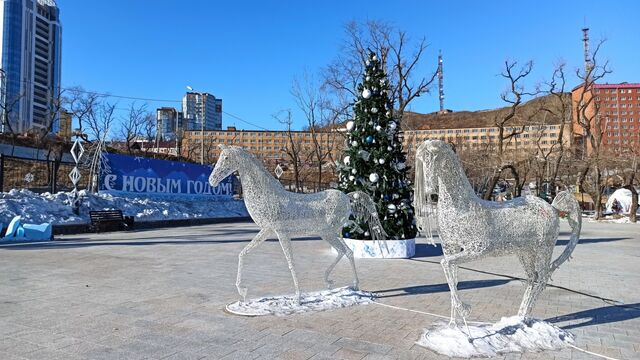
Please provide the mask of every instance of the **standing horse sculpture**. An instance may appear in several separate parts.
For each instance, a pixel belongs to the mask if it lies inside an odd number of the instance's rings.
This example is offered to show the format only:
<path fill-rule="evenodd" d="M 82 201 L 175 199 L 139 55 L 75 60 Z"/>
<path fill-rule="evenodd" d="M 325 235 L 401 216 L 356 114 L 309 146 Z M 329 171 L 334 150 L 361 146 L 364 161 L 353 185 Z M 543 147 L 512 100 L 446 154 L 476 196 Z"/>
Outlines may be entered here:
<path fill-rule="evenodd" d="M 456 155 L 447 143 L 435 140 L 422 142 L 416 153 L 415 205 L 419 229 L 428 231 L 430 227 L 428 196 L 437 193 L 438 199 L 436 207 L 439 236 L 445 257 L 441 262 L 451 293 L 451 325 L 455 325 L 457 312 L 465 322 L 470 310 L 469 306 L 461 302 L 457 292 L 457 268 L 459 264 L 491 256 L 517 255 L 526 273 L 526 289 L 518 313 L 522 317 L 529 317 L 537 298 L 544 289 L 552 273 L 569 258 L 578 242 L 581 226 L 581 214 L 578 202 L 571 193 L 566 191 L 558 194 L 552 204 L 532 196 L 521 197 L 500 203 L 478 199 L 472 188 Z M 570 240 L 561 255 L 552 262 L 552 256 L 559 232 L 559 212 L 566 212 L 572 230 Z"/>
<path fill-rule="evenodd" d="M 209 178 L 210 186 L 215 186 L 228 176 L 237 171 L 242 182 L 245 204 L 252 219 L 261 229 L 249 244 L 240 252 L 239 257 L 236 286 L 240 295 L 246 301 L 247 288 L 242 285 L 242 277 L 244 258 L 250 251 L 273 234 L 278 238 L 292 276 L 297 300 L 300 302 L 300 291 L 292 257 L 291 240 L 292 235 L 318 235 L 335 249 L 338 255 L 325 272 L 324 280 L 329 288 L 332 283 L 329 277 L 334 268 L 344 255 L 348 258 L 353 272 L 353 286 L 357 291 L 359 284 L 353 254 L 339 235 L 343 226 L 356 224 L 348 218 L 352 215 L 369 222 L 372 236 L 375 240 L 382 240 L 387 236 L 383 229 L 376 212 L 375 205 L 369 196 L 362 192 L 343 193 L 337 190 L 328 190 L 312 194 L 293 193 L 286 191 L 279 181 L 269 174 L 258 159 L 248 152 L 239 147 L 221 145 L 221 154 Z"/>

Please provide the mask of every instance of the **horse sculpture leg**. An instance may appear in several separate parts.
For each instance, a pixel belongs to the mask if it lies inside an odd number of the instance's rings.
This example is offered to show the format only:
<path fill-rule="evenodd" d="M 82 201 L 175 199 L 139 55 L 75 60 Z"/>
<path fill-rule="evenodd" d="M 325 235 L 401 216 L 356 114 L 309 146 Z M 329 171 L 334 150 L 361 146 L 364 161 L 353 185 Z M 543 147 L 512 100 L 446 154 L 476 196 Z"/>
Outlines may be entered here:
<path fill-rule="evenodd" d="M 357 273 L 354 257 L 353 252 L 346 244 L 343 238 L 337 237 L 334 236 L 334 238 L 340 246 L 342 246 L 344 254 L 348 259 L 350 263 L 353 275 L 353 286 L 352 286 L 354 290 L 359 290 L 359 279 Z"/>
<path fill-rule="evenodd" d="M 466 323 L 466 317 L 470 314 L 470 309 L 469 305 L 463 303 L 460 299 L 457 290 L 457 273 L 456 268 L 458 264 L 468 262 L 482 256 L 482 253 L 468 253 L 465 251 L 449 256 L 446 256 L 441 262 L 449 288 L 450 288 L 453 306 L 455 310 L 463 319 Z M 455 324 L 455 317 L 451 319 L 451 323 Z"/>
<path fill-rule="evenodd" d="M 296 297 L 298 304 L 302 303 L 301 302 L 301 296 L 298 281 L 293 262 L 293 258 L 291 245 L 291 241 L 290 237 L 286 234 L 282 232 L 276 231 L 277 235 L 291 273 L 294 285 Z"/>
<path fill-rule="evenodd" d="M 333 286 L 333 281 L 329 279 L 331 273 L 334 269 L 337 264 L 342 258 L 345 254 L 345 250 L 341 243 L 338 240 L 334 234 L 325 234 L 320 237 L 327 242 L 336 250 L 338 254 L 334 261 L 329 265 L 324 274 L 324 280 L 327 288 L 331 289 Z"/>
<path fill-rule="evenodd" d="M 539 250 L 534 254 L 529 254 L 529 256 L 519 256 L 528 278 L 527 285 L 523 299 L 518 312 L 518 316 L 525 317 L 529 316 L 537 299 L 546 286 L 550 275 L 549 272 L 552 253 L 552 249 L 540 252 Z"/>
<path fill-rule="evenodd" d="M 266 240 L 269 233 L 269 229 L 261 229 L 258 233 L 247 246 L 245 246 L 238 256 L 238 266 L 236 286 L 239 294 L 242 296 L 242 301 L 245 302 L 247 293 L 247 287 L 242 286 L 242 276 L 244 264 L 244 257 L 254 248 Z"/>

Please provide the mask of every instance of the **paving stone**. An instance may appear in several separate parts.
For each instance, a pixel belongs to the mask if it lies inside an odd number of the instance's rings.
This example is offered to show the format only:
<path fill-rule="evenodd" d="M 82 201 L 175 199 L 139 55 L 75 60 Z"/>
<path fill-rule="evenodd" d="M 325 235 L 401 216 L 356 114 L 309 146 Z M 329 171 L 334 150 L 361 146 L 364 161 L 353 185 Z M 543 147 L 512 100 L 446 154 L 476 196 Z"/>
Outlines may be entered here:
<path fill-rule="evenodd" d="M 376 305 L 353 307 L 319 313 L 249 318 L 229 315 L 223 311 L 225 305 L 238 299 L 235 286 L 237 255 L 258 231 L 251 222 L 118 233 L 63 236 L 64 241 L 42 244 L 0 245 L 0 359 L 245 359 L 447 359 L 415 344 L 425 329 L 446 320 L 450 310 L 450 295 L 439 263 L 441 256 L 431 255 L 430 246 L 418 239 L 419 255 L 411 260 L 357 260 L 362 289 L 377 292 L 381 303 L 440 315 L 446 319 Z M 640 358 L 640 304 L 640 287 L 619 285 L 640 283 L 640 232 L 631 224 L 596 224 L 585 222 L 581 242 L 576 249 L 572 260 L 554 273 L 552 284 L 577 291 L 573 292 L 550 286 L 542 294 L 533 313 L 534 317 L 546 319 L 576 334 L 576 346 L 609 356 L 624 359 Z M 460 269 L 460 297 L 472 306 L 471 320 L 496 321 L 517 311 L 524 290 L 521 282 L 500 275 L 523 276 L 518 260 L 512 256 L 472 262 Z M 278 242 L 267 241 L 247 256 L 245 280 L 251 297 L 292 293 L 291 278 Z M 294 239 L 294 255 L 302 290 L 324 289 L 322 274 L 333 258 L 328 245 L 318 239 Z M 497 359 L 593 359 L 591 355 L 568 349 L 564 351 L 505 355 Z M 348 285 L 351 280 L 349 265 L 343 260 L 333 272 L 337 285 Z M 626 303 L 624 308 L 577 292 L 599 295 Z M 567 229 L 564 223 L 561 243 L 567 239 Z M 556 246 L 556 256 L 564 247 Z"/>

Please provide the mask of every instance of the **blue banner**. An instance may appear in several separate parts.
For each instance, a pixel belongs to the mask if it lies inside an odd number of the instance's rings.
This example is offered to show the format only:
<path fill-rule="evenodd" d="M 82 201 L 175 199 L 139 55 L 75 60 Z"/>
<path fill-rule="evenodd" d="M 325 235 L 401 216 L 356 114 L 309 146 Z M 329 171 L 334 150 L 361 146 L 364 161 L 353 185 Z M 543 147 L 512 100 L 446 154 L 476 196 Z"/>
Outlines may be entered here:
<path fill-rule="evenodd" d="M 105 162 L 102 167 L 99 190 L 109 192 L 171 194 L 225 196 L 229 197 L 233 195 L 233 186 L 232 177 L 227 178 L 214 188 L 209 185 L 208 178 L 212 170 L 212 166 L 153 159 L 148 158 L 106 153 L 103 158 Z"/>

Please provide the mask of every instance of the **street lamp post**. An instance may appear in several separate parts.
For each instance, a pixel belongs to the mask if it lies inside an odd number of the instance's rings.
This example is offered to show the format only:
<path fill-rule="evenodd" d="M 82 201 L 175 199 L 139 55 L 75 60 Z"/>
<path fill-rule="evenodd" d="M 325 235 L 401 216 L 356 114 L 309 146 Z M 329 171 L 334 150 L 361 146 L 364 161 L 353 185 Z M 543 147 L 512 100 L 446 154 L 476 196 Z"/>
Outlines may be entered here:
<path fill-rule="evenodd" d="M 2 69 L 0 69 L 0 96 L 1 112 L 2 112 L 0 120 L 2 122 L 0 128 L 0 133 L 5 133 L 5 128 L 7 120 L 8 121 L 7 117 L 6 100 L 6 72 Z"/>

